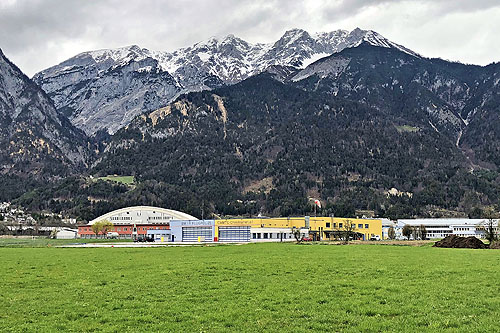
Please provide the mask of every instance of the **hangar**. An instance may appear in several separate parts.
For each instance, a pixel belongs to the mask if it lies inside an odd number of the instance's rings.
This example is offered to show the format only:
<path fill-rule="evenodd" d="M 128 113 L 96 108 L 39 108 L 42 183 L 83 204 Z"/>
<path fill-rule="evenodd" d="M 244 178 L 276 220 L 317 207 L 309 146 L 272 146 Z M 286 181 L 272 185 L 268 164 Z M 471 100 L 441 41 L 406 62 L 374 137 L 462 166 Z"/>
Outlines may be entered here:
<path fill-rule="evenodd" d="M 95 222 L 106 220 L 112 223 L 115 228 L 111 231 L 117 233 L 119 238 L 134 238 L 140 235 L 146 235 L 148 230 L 169 230 L 171 222 L 175 220 L 195 221 L 197 218 L 185 213 L 179 211 L 157 207 L 149 206 L 134 206 L 115 210 L 100 216 L 94 219 L 87 224 L 78 226 L 78 233 L 81 238 L 98 238 L 92 230 L 92 226 Z"/>

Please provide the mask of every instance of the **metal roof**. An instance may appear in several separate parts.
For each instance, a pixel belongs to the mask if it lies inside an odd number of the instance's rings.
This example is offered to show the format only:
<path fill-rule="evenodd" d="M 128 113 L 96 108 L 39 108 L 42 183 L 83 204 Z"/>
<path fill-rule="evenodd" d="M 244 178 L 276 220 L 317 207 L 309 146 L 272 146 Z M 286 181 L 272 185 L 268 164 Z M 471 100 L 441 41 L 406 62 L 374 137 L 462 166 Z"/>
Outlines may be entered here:
<path fill-rule="evenodd" d="M 109 220 L 112 216 L 123 213 L 131 212 L 144 211 L 148 211 L 162 213 L 171 216 L 173 220 L 198 220 L 198 219 L 188 214 L 178 211 L 159 207 L 147 206 L 130 206 L 132 207 L 127 207 L 119 209 L 109 212 L 94 219 L 87 224 L 91 225 L 99 221 L 105 220 Z"/>
<path fill-rule="evenodd" d="M 425 219 L 398 219 L 398 224 L 416 226 L 420 225 L 429 226 L 445 226 L 466 225 L 480 225 L 486 223 L 489 219 L 479 219 L 457 218 L 427 218 Z M 495 220 L 497 224 L 499 220 Z"/>

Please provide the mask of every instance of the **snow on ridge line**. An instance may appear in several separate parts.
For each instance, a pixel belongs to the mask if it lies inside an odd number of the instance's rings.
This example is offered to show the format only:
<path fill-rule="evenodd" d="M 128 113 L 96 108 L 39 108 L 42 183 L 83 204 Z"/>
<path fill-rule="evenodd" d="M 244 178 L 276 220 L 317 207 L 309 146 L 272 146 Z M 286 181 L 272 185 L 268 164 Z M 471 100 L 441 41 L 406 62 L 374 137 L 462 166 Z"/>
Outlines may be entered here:
<path fill-rule="evenodd" d="M 403 52 L 416 57 L 420 58 L 421 56 L 417 53 L 403 46 L 393 42 L 373 30 L 369 30 L 365 32 L 363 37 L 356 46 L 360 44 L 362 41 L 366 41 L 372 45 L 377 46 L 388 48 L 395 48 Z"/>
<path fill-rule="evenodd" d="M 212 37 L 205 41 L 198 42 L 188 47 L 178 49 L 172 52 L 162 51 L 153 51 L 134 45 L 113 49 L 105 49 L 83 52 L 76 56 L 89 55 L 98 63 L 111 59 L 116 65 L 125 63 L 131 60 L 140 60 L 150 57 L 158 61 L 161 68 L 172 74 L 181 67 L 193 59 L 185 59 L 196 54 L 204 63 L 208 63 L 212 55 L 221 55 L 221 47 L 231 43 L 236 43 L 235 49 L 243 55 L 243 59 L 239 59 L 248 67 L 257 69 L 265 65 L 291 63 L 292 59 L 277 59 L 273 62 L 266 61 L 263 65 L 264 59 L 273 49 L 275 42 L 251 44 L 231 34 L 219 39 Z M 371 30 L 363 30 L 356 28 L 350 32 L 340 29 L 329 32 L 319 32 L 311 34 L 301 29 L 293 29 L 286 32 L 280 39 L 290 38 L 284 47 L 288 47 L 305 34 L 317 43 L 322 44 L 328 44 L 334 48 L 338 48 L 343 42 L 346 47 L 354 47 L 365 41 L 373 45 L 389 48 L 393 47 L 401 51 L 416 56 L 420 55 L 398 44 L 392 42 L 376 32 Z M 301 69 L 322 57 L 314 54 L 309 59 L 305 57 L 302 62 Z M 353 43 L 347 41 L 348 37 L 359 39 Z M 227 62 L 231 59 L 230 55 L 225 57 Z M 58 71 L 63 71 L 68 68 L 59 68 Z M 338 49 L 334 53 L 342 50 Z"/>

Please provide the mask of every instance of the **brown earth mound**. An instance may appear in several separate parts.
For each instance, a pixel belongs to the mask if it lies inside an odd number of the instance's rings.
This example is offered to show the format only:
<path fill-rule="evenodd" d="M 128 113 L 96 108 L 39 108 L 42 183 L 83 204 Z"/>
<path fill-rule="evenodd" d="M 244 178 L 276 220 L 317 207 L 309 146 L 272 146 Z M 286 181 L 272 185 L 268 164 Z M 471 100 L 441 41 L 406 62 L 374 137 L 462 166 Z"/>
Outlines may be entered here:
<path fill-rule="evenodd" d="M 454 235 L 450 235 L 432 245 L 435 247 L 450 248 L 463 248 L 480 249 L 484 249 L 489 247 L 477 238 L 473 236 L 467 237 L 462 237 Z"/>

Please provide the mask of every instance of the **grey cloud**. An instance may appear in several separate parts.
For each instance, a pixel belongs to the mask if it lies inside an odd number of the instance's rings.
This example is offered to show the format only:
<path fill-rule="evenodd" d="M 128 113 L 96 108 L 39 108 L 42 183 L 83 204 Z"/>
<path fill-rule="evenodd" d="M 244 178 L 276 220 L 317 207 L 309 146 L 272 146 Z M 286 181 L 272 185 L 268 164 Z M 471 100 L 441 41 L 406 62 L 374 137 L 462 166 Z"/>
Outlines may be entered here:
<path fill-rule="evenodd" d="M 106 48 L 135 44 L 155 50 L 173 50 L 215 36 L 221 37 L 230 33 L 253 42 L 268 42 L 276 40 L 287 30 L 293 28 L 302 28 L 311 32 L 339 29 L 351 29 L 356 26 L 377 31 L 389 38 L 397 37 L 396 42 L 410 46 L 417 45 L 420 49 L 414 50 L 426 54 L 427 50 L 434 51 L 436 44 L 424 44 L 426 36 L 415 36 L 417 27 L 405 26 L 404 15 L 410 15 L 417 6 L 426 6 L 426 15 L 412 17 L 418 24 L 439 27 L 439 22 L 454 14 L 477 12 L 487 18 L 485 13 L 499 7 L 498 1 L 491 0 L 477 1 L 459 0 L 455 1 L 435 0 L 406 1 L 398 0 L 371 1 L 367 0 L 308 0 L 300 1 L 278 0 L 183 0 L 175 1 L 153 0 L 130 1 L 116 0 L 83 1 L 78 0 L 11 0 L 0 4 L 0 48 L 29 75 L 89 49 Z M 444 51 L 457 55 L 456 59 L 468 62 L 485 62 L 494 60 L 494 50 L 485 54 L 464 50 L 468 46 L 450 43 Z M 494 44 L 496 38 L 480 20 L 470 23 L 470 29 L 477 33 L 483 30 L 484 36 Z M 454 34 L 448 29 L 439 29 L 434 32 L 429 28 L 421 30 L 431 38 L 436 34 Z M 378 17 L 367 20 L 362 14 L 370 11 L 376 11 Z M 457 41 L 458 35 L 445 36 Z M 470 58 L 460 58 L 461 54 Z M 489 44 L 484 42 L 475 46 Z"/>

